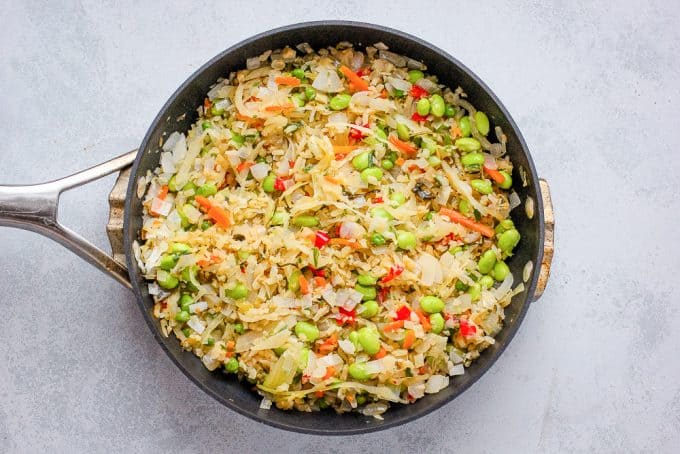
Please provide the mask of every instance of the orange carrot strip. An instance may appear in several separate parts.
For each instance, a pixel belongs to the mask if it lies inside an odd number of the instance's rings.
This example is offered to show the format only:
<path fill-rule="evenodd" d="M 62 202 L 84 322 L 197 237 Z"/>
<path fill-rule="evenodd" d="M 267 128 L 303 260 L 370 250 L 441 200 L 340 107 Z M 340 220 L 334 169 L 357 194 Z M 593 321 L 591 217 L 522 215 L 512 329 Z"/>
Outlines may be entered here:
<path fill-rule="evenodd" d="M 386 89 L 383 89 L 380 94 L 380 98 L 386 99 L 387 97 L 388 99 L 388 93 Z"/>
<path fill-rule="evenodd" d="M 328 366 L 326 369 L 326 373 L 323 378 L 325 380 L 335 375 L 336 371 L 335 367 L 331 366 Z"/>
<path fill-rule="evenodd" d="M 328 175 L 324 176 L 325 180 L 333 184 L 342 184 L 342 180 L 339 179 Z"/>
<path fill-rule="evenodd" d="M 326 280 L 324 277 L 320 276 L 316 276 L 315 278 L 314 276 L 314 282 L 315 286 L 320 287 L 324 287 L 326 284 Z"/>
<path fill-rule="evenodd" d="M 220 207 L 213 204 L 209 210 L 208 209 L 207 215 L 219 226 L 226 229 L 231 225 L 231 222 L 229 214 L 227 211 Z"/>
<path fill-rule="evenodd" d="M 453 136 L 453 138 L 461 137 L 462 135 L 462 130 L 457 126 L 452 126 L 451 128 L 451 132 Z"/>
<path fill-rule="evenodd" d="M 405 160 L 404 158 L 400 157 L 396 159 L 395 162 L 398 166 L 402 166 L 404 164 Z"/>
<path fill-rule="evenodd" d="M 163 185 L 160 189 L 158 194 L 157 197 L 157 198 L 161 200 L 165 200 L 169 191 L 169 187 L 167 185 Z"/>
<path fill-rule="evenodd" d="M 255 163 L 251 161 L 244 161 L 239 164 L 236 169 L 238 173 L 242 173 L 241 172 L 248 169 L 254 165 Z"/>
<path fill-rule="evenodd" d="M 208 210 L 212 207 L 212 203 L 206 198 L 201 196 L 195 196 L 196 201 L 201 207 L 202 208 L 207 211 Z"/>
<path fill-rule="evenodd" d="M 415 332 L 414 330 L 407 330 L 405 336 L 402 346 L 403 348 L 408 350 L 414 343 L 416 339 Z"/>
<path fill-rule="evenodd" d="M 389 141 L 392 145 L 400 151 L 405 153 L 408 155 L 414 155 L 417 153 L 418 149 L 412 145 L 399 139 L 395 136 L 390 136 Z"/>
<path fill-rule="evenodd" d="M 361 246 L 357 241 L 343 238 L 333 238 L 331 239 L 330 240 L 330 244 L 333 245 L 348 246 L 354 249 L 359 249 L 362 247 Z"/>
<path fill-rule="evenodd" d="M 340 70 L 350 82 L 354 91 L 367 91 L 369 86 L 368 82 L 363 79 L 357 74 L 349 68 L 344 65 L 340 66 Z"/>
<path fill-rule="evenodd" d="M 386 356 L 387 354 L 387 352 L 385 348 L 381 346 L 380 350 L 374 355 L 373 356 L 374 359 L 380 359 Z"/>
<path fill-rule="evenodd" d="M 343 153 L 345 154 L 351 152 L 355 150 L 360 147 L 357 145 L 333 145 L 333 149 L 335 154 Z"/>
<path fill-rule="evenodd" d="M 302 273 L 299 277 L 299 279 L 300 289 L 302 294 L 305 295 L 310 293 L 309 283 Z"/>
<path fill-rule="evenodd" d="M 320 391 L 316 391 L 314 394 L 317 399 L 320 399 L 324 397 L 324 391 L 318 390 Z"/>
<path fill-rule="evenodd" d="M 501 184 L 504 182 L 505 178 L 497 169 L 491 169 L 485 166 L 484 165 L 484 170 L 497 184 Z"/>
<path fill-rule="evenodd" d="M 337 333 L 333 333 L 331 336 L 318 346 L 318 354 L 327 354 L 333 351 L 337 345 L 338 339 Z"/>
<path fill-rule="evenodd" d="M 231 340 L 226 343 L 226 347 L 228 351 L 233 351 L 235 347 L 235 342 L 232 340 Z"/>
<path fill-rule="evenodd" d="M 431 330 L 431 324 L 428 317 L 420 310 L 417 310 L 416 313 L 419 319 L 420 323 L 424 330 L 425 331 L 427 332 Z"/>
<path fill-rule="evenodd" d="M 291 104 L 288 104 L 284 105 L 273 105 L 267 106 L 263 109 L 268 112 L 280 112 L 282 111 L 294 109 L 294 106 Z"/>
<path fill-rule="evenodd" d="M 495 233 L 493 228 L 489 226 L 479 223 L 468 218 L 459 212 L 455 210 L 447 208 L 441 208 L 439 213 L 449 218 L 453 222 L 461 225 L 469 229 L 480 233 L 485 236 L 489 238 L 493 237 Z"/>
<path fill-rule="evenodd" d="M 274 79 L 276 84 L 279 85 L 284 85 L 288 86 L 295 87 L 299 86 L 301 83 L 300 79 L 297 78 L 292 76 L 279 76 Z"/>
<path fill-rule="evenodd" d="M 403 327 L 404 325 L 404 320 L 399 320 L 389 323 L 387 323 L 383 328 L 383 332 L 389 332 L 394 331 Z"/>

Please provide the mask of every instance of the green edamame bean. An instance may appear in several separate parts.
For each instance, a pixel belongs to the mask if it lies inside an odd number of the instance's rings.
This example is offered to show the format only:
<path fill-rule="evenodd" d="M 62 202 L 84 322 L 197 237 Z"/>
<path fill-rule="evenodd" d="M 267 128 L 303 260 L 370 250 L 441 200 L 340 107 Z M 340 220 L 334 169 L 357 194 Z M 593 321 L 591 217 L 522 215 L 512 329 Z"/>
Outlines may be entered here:
<path fill-rule="evenodd" d="M 441 117 L 445 114 L 446 106 L 444 99 L 439 94 L 435 94 L 430 97 L 430 106 L 431 104 L 430 110 L 433 115 L 437 117 Z"/>
<path fill-rule="evenodd" d="M 457 246 L 448 250 L 449 254 L 454 255 L 454 256 L 458 253 L 463 251 L 463 250 L 462 246 Z"/>
<path fill-rule="evenodd" d="M 455 284 L 455 286 L 456 290 L 463 291 L 464 291 L 468 290 L 468 285 L 467 285 L 460 280 L 457 280 Z"/>
<path fill-rule="evenodd" d="M 397 135 L 399 139 L 405 141 L 409 140 L 410 136 L 410 132 L 408 127 L 406 124 L 402 123 L 397 123 L 396 132 L 397 130 Z"/>
<path fill-rule="evenodd" d="M 360 176 L 362 181 L 366 183 L 372 183 L 374 178 L 378 183 L 382 179 L 383 175 L 383 170 L 378 167 L 369 167 L 360 172 Z"/>
<path fill-rule="evenodd" d="M 198 188 L 196 192 L 196 195 L 200 196 L 205 197 L 211 196 L 217 193 L 217 188 L 215 184 L 210 183 L 206 183 Z"/>
<path fill-rule="evenodd" d="M 443 316 L 439 313 L 434 313 L 430 315 L 429 319 L 431 326 L 431 331 L 436 334 L 441 333 L 445 326 L 445 320 Z"/>
<path fill-rule="evenodd" d="M 358 330 L 358 341 L 359 343 L 367 354 L 372 355 L 376 354 L 380 350 L 381 346 L 379 334 L 374 328 L 364 327 Z"/>
<path fill-rule="evenodd" d="M 356 331 L 352 331 L 349 335 L 349 340 L 354 344 L 355 348 L 359 348 L 358 334 Z"/>
<path fill-rule="evenodd" d="M 474 301 L 478 301 L 481 297 L 481 286 L 479 283 L 475 283 L 471 285 L 470 285 L 467 291 L 467 293 L 471 296 L 471 300 Z"/>
<path fill-rule="evenodd" d="M 242 251 L 240 250 L 236 252 L 240 262 L 246 261 L 251 254 L 251 252 L 247 251 Z"/>
<path fill-rule="evenodd" d="M 288 214 L 286 212 L 282 211 L 276 211 L 272 216 L 270 223 L 273 226 L 277 226 L 284 225 L 288 218 Z"/>
<path fill-rule="evenodd" d="M 346 109 L 350 105 L 351 96 L 348 94 L 339 94 L 332 97 L 329 102 L 329 107 L 333 110 L 337 111 Z"/>
<path fill-rule="evenodd" d="M 293 218 L 292 221 L 293 225 L 301 227 L 314 227 L 319 225 L 319 220 L 317 217 L 309 215 L 300 215 Z"/>
<path fill-rule="evenodd" d="M 430 314 L 437 313 L 441 312 L 444 308 L 445 304 L 441 299 L 437 297 L 432 295 L 428 295 L 420 298 L 419 302 L 421 307 L 425 312 Z"/>
<path fill-rule="evenodd" d="M 229 373 L 233 373 L 237 372 L 239 367 L 239 363 L 237 359 L 232 357 L 226 362 L 224 366 L 226 371 Z"/>
<path fill-rule="evenodd" d="M 366 151 L 359 154 L 352 159 L 352 165 L 357 171 L 362 171 L 370 167 L 373 161 L 372 157 L 372 153 L 370 151 Z"/>
<path fill-rule="evenodd" d="M 480 273 L 485 274 L 490 273 L 494 266 L 497 260 L 496 255 L 493 250 L 488 250 L 483 253 L 478 262 L 478 269 Z"/>
<path fill-rule="evenodd" d="M 160 287 L 161 287 L 167 290 L 173 289 L 177 287 L 179 283 L 179 279 L 168 272 L 164 270 L 158 270 L 157 273 L 156 279 Z"/>
<path fill-rule="evenodd" d="M 243 135 L 233 132 L 232 131 L 232 135 L 231 139 L 235 144 L 239 145 L 243 145 L 245 142 L 245 138 Z"/>
<path fill-rule="evenodd" d="M 238 282 L 232 288 L 225 290 L 225 295 L 233 299 L 242 299 L 248 296 L 248 290 L 246 286 L 242 283 Z"/>
<path fill-rule="evenodd" d="M 383 141 L 386 141 L 387 139 L 387 135 L 383 128 L 377 127 L 375 131 L 375 136 Z"/>
<path fill-rule="evenodd" d="M 504 232 L 513 228 L 514 228 L 514 222 L 510 219 L 506 219 L 502 221 L 495 227 L 495 233 L 500 234 Z"/>
<path fill-rule="evenodd" d="M 262 181 L 262 189 L 267 193 L 271 193 L 275 191 L 275 187 L 276 175 L 272 174 L 268 174 Z"/>
<path fill-rule="evenodd" d="M 458 121 L 458 125 L 461 131 L 462 137 L 465 138 L 469 137 L 471 134 L 471 124 L 469 116 L 464 116 Z"/>
<path fill-rule="evenodd" d="M 379 306 L 376 300 L 370 300 L 360 304 L 358 314 L 363 317 L 368 319 L 373 317 L 378 314 L 379 310 Z"/>
<path fill-rule="evenodd" d="M 355 290 L 363 295 L 362 297 L 362 301 L 366 301 L 375 300 L 377 293 L 376 288 L 371 286 L 364 286 L 360 284 L 355 284 Z"/>
<path fill-rule="evenodd" d="M 424 73 L 422 71 L 415 69 L 408 71 L 408 78 L 409 80 L 412 84 L 416 82 L 424 77 Z"/>
<path fill-rule="evenodd" d="M 201 223 L 200 227 L 202 231 L 204 231 L 210 228 L 213 224 L 213 222 L 209 220 L 203 220 Z"/>
<path fill-rule="evenodd" d="M 314 325 L 310 323 L 303 321 L 299 321 L 295 326 L 294 330 L 296 335 L 302 340 L 310 343 L 315 341 L 319 336 L 319 332 L 318 328 Z"/>
<path fill-rule="evenodd" d="M 434 213 L 433 211 L 428 211 L 423 218 L 425 221 L 429 221 L 433 219 Z"/>
<path fill-rule="evenodd" d="M 469 215 L 472 214 L 472 208 L 468 200 L 466 199 L 461 199 L 458 204 L 458 208 L 461 213 L 465 215 Z"/>
<path fill-rule="evenodd" d="M 491 274 L 495 280 L 500 282 L 503 281 L 510 272 L 508 265 L 502 261 L 498 261 L 494 266 L 493 270 Z"/>
<path fill-rule="evenodd" d="M 379 217 L 385 219 L 389 221 L 393 220 L 393 216 L 384 208 L 380 207 L 376 207 L 371 210 L 371 214 L 375 217 Z"/>
<path fill-rule="evenodd" d="M 172 270 L 175 266 L 178 260 L 177 256 L 173 254 L 163 254 L 160 259 L 159 267 L 164 270 L 168 271 Z"/>
<path fill-rule="evenodd" d="M 190 317 L 190 315 L 188 311 L 186 311 L 182 310 L 175 315 L 175 320 L 183 323 L 188 321 Z"/>
<path fill-rule="evenodd" d="M 173 192 L 177 192 L 178 190 L 177 186 L 176 185 L 176 180 L 175 175 L 173 175 L 168 182 L 168 189 Z"/>
<path fill-rule="evenodd" d="M 210 112 L 212 116 L 221 116 L 224 112 L 225 111 L 224 108 L 217 108 L 215 104 L 211 108 Z"/>
<path fill-rule="evenodd" d="M 491 181 L 486 179 L 474 179 L 469 182 L 473 189 L 482 194 L 491 194 L 493 191 L 493 189 Z"/>
<path fill-rule="evenodd" d="M 435 153 L 437 150 L 437 143 L 431 138 L 425 136 L 421 138 L 421 147 L 427 150 L 431 153 Z"/>
<path fill-rule="evenodd" d="M 499 235 L 497 244 L 500 250 L 509 255 L 514 248 L 519 242 L 521 237 L 519 233 L 514 227 L 504 232 Z"/>
<path fill-rule="evenodd" d="M 303 69 L 301 68 L 296 68 L 291 71 L 291 75 L 301 80 L 304 80 L 305 78 L 305 73 Z"/>
<path fill-rule="evenodd" d="M 377 284 L 378 278 L 367 274 L 362 274 L 358 276 L 357 281 L 360 285 L 367 286 L 373 286 Z"/>
<path fill-rule="evenodd" d="M 187 288 L 191 291 L 197 291 L 200 285 L 196 277 L 196 273 L 198 272 L 198 266 L 191 266 L 183 269 L 180 276 L 181 280 L 186 284 Z"/>
<path fill-rule="evenodd" d="M 181 330 L 185 336 L 185 337 L 189 337 L 191 335 L 192 331 L 192 329 L 187 327 Z"/>
<path fill-rule="evenodd" d="M 301 350 L 299 358 L 300 369 L 304 369 L 307 367 L 309 360 L 310 349 L 305 347 Z"/>
<path fill-rule="evenodd" d="M 188 294 L 182 294 L 178 303 L 182 310 L 189 311 L 188 307 L 192 304 L 193 304 L 194 300 L 192 296 Z"/>
<path fill-rule="evenodd" d="M 481 153 L 473 152 L 465 154 L 461 157 L 461 161 L 466 171 L 473 172 L 479 172 L 485 161 L 485 156 Z"/>
<path fill-rule="evenodd" d="M 494 280 L 491 276 L 487 275 L 483 275 L 479 280 L 479 283 L 483 289 L 487 289 L 491 288 L 494 284 Z"/>
<path fill-rule="evenodd" d="M 387 159 L 383 159 L 381 162 L 381 166 L 386 170 L 391 170 L 394 166 L 394 162 L 391 161 Z"/>
<path fill-rule="evenodd" d="M 349 366 L 348 371 L 349 375 L 353 378 L 359 380 L 366 380 L 370 379 L 370 375 L 368 371 L 365 363 L 354 363 Z"/>
<path fill-rule="evenodd" d="M 481 144 L 477 139 L 469 137 L 460 138 L 455 140 L 455 146 L 462 151 L 467 152 L 472 152 L 477 151 L 481 149 Z"/>
<path fill-rule="evenodd" d="M 235 323 L 233 327 L 234 332 L 238 334 L 243 334 L 245 330 L 244 331 L 244 327 L 242 323 Z"/>
<path fill-rule="evenodd" d="M 384 236 L 378 233 L 373 233 L 371 236 L 371 243 L 376 246 L 381 246 L 385 244 L 386 242 Z"/>
<path fill-rule="evenodd" d="M 431 107 L 430 102 L 427 98 L 422 98 L 417 102 L 416 106 L 416 110 L 418 114 L 422 116 L 426 116 L 429 114 L 430 110 Z"/>
<path fill-rule="evenodd" d="M 489 133 L 490 127 L 489 119 L 485 113 L 481 111 L 477 111 L 475 114 L 475 121 L 477 129 L 481 134 L 485 136 Z"/>
<path fill-rule="evenodd" d="M 366 398 L 364 395 L 360 394 L 359 393 L 356 397 L 356 401 L 358 405 L 362 405 L 366 403 Z"/>
<path fill-rule="evenodd" d="M 446 107 L 444 116 L 448 118 L 454 117 L 456 113 L 457 112 L 455 107 L 451 105 L 447 104 Z"/>
<path fill-rule="evenodd" d="M 201 126 L 202 130 L 206 130 L 212 127 L 212 123 L 208 121 L 203 121 L 201 124 Z"/>
<path fill-rule="evenodd" d="M 293 102 L 293 104 L 297 107 L 303 107 L 306 103 L 306 96 L 302 93 L 295 93 L 290 96 Z M 297 129 L 297 127 L 293 128 L 295 129 L 291 128 L 291 132 L 295 132 L 293 131 Z M 285 133 L 288 130 L 284 130 Z"/>
<path fill-rule="evenodd" d="M 512 178 L 510 174 L 505 171 L 501 171 L 499 172 L 504 178 L 503 182 L 499 184 L 499 187 L 506 190 L 511 188 L 512 186 Z"/>
<path fill-rule="evenodd" d="M 306 87 L 304 91 L 305 93 L 305 95 L 308 101 L 311 101 L 315 99 L 316 95 L 316 91 L 314 88 L 310 87 Z"/>
<path fill-rule="evenodd" d="M 398 206 L 402 205 L 405 203 L 406 199 L 405 195 L 403 193 L 399 192 L 395 192 L 390 195 L 390 200 L 395 203 L 392 205 Z"/>
<path fill-rule="evenodd" d="M 441 160 L 438 156 L 434 155 L 431 156 L 427 158 L 429 164 L 433 167 L 439 167 L 441 164 Z"/>
<path fill-rule="evenodd" d="M 191 247 L 188 245 L 184 243 L 173 243 L 170 247 L 170 252 L 175 253 L 182 254 L 186 254 L 191 252 Z"/>
<path fill-rule="evenodd" d="M 416 244 L 416 237 L 414 233 L 406 231 L 398 231 L 396 237 L 397 245 L 400 249 L 409 250 L 415 248 Z"/>

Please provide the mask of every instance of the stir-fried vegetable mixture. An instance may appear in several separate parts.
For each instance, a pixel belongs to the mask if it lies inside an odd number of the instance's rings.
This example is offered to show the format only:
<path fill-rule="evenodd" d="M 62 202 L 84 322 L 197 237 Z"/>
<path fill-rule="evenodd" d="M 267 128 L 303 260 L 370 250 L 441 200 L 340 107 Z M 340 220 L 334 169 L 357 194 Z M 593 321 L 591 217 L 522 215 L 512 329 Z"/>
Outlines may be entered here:
<path fill-rule="evenodd" d="M 464 91 L 441 86 L 422 63 L 388 51 L 382 42 L 359 51 L 344 43 L 315 53 L 307 44 L 266 53 L 247 61 L 247 67 L 216 83 L 198 109 L 199 118 L 187 134 L 173 133 L 163 142 L 159 167 L 142 179 L 138 193 L 145 203 L 144 223 L 135 252 L 155 299 L 154 313 L 166 335 L 174 333 L 183 347 L 197 354 L 209 370 L 221 369 L 255 385 L 266 409 L 272 402 L 279 408 L 312 411 L 330 407 L 339 412 L 355 410 L 378 416 L 393 402 L 408 403 L 449 386 L 449 376 L 460 375 L 501 330 L 505 307 L 522 286 L 513 287 L 513 277 L 506 262 L 521 238 L 508 213 L 519 203 L 512 189 L 512 163 L 505 156 L 505 137 L 499 127 L 492 130 L 488 116 L 466 101 Z"/>

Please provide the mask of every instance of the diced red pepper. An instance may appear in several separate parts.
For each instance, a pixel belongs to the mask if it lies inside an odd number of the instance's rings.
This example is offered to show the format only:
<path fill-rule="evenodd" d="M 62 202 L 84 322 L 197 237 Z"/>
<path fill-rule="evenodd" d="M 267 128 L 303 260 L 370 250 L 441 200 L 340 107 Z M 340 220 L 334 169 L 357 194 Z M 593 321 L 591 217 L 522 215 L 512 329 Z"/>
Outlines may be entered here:
<path fill-rule="evenodd" d="M 379 196 L 372 199 L 372 202 L 376 204 L 383 203 L 384 203 L 384 199 L 383 198 Z"/>
<path fill-rule="evenodd" d="M 345 159 L 346 155 L 347 154 L 342 153 L 339 153 L 335 154 L 335 160 L 338 161 Z"/>
<path fill-rule="evenodd" d="M 359 140 L 363 139 L 366 135 L 360 130 L 355 128 L 350 128 L 349 135 L 351 139 Z M 361 126 L 365 127 L 363 128 L 368 128 L 370 124 L 365 124 Z"/>
<path fill-rule="evenodd" d="M 326 232 L 319 230 L 315 232 L 315 241 L 314 243 L 315 247 L 319 248 L 320 249 L 324 247 L 330 241 L 330 237 L 329 236 Z"/>
<path fill-rule="evenodd" d="M 326 277 L 326 273 L 325 269 L 321 268 L 317 269 L 310 265 L 308 265 L 307 268 L 312 272 L 313 276 L 317 277 L 321 277 L 325 278 Z"/>
<path fill-rule="evenodd" d="M 408 306 L 404 305 L 402 305 L 397 311 L 395 320 L 406 320 L 410 319 L 411 311 L 411 310 Z"/>
<path fill-rule="evenodd" d="M 413 84 L 411 89 L 409 93 L 413 98 L 418 99 L 429 96 L 429 92 L 423 88 L 415 84 Z"/>
<path fill-rule="evenodd" d="M 389 295 L 389 288 L 385 287 L 380 287 L 379 291 L 378 292 L 378 300 L 380 303 L 384 303 L 387 299 Z"/>
<path fill-rule="evenodd" d="M 283 191 L 286 189 L 284 180 L 280 177 L 277 177 L 275 180 L 274 188 L 279 191 Z"/>
<path fill-rule="evenodd" d="M 419 114 L 416 112 L 415 111 L 412 115 L 411 119 L 414 121 L 419 122 L 423 122 L 427 120 L 427 116 L 423 116 Z"/>
<path fill-rule="evenodd" d="M 288 163 L 289 163 L 289 167 L 292 169 L 295 165 L 295 160 L 289 160 Z"/>
<path fill-rule="evenodd" d="M 340 306 L 339 309 L 340 315 L 337 319 L 338 324 L 341 325 L 348 323 L 354 323 L 356 320 L 356 309 L 347 310 Z"/>
<path fill-rule="evenodd" d="M 362 77 L 366 75 L 369 75 L 371 71 L 370 70 L 370 69 L 366 67 L 363 67 L 356 71 L 356 74 L 360 77 Z"/>
<path fill-rule="evenodd" d="M 390 269 L 387 275 L 385 276 L 381 279 L 381 283 L 387 283 L 399 276 L 404 270 L 403 266 L 399 265 L 395 265 L 390 268 Z"/>
<path fill-rule="evenodd" d="M 477 331 L 477 329 L 475 325 L 470 323 L 469 321 L 465 319 L 461 319 L 460 322 L 460 333 L 464 336 L 466 337 L 474 335 Z"/>

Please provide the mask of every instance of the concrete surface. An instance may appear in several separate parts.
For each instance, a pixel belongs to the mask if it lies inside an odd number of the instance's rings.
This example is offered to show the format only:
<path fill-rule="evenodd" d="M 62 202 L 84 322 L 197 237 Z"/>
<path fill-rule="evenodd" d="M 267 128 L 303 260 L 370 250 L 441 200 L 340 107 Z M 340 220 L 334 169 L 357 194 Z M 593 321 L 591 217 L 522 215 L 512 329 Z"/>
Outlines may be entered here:
<path fill-rule="evenodd" d="M 557 220 L 556 251 L 551 282 L 543 298 L 532 307 L 517 337 L 497 364 L 477 384 L 450 405 L 421 420 L 393 430 L 350 438 L 307 437 L 259 425 L 222 407 L 190 383 L 165 356 L 146 327 L 129 292 L 58 245 L 31 233 L 0 228 L 0 341 L 0 451 L 7 452 L 439 452 L 677 452 L 680 448 L 680 319 L 679 258 L 680 108 L 680 8 L 677 2 L 491 2 L 409 2 L 297 2 L 217 2 L 207 5 L 190 2 L 3 2 L 0 11 L 0 182 L 8 183 L 36 182 L 74 172 L 136 147 L 153 117 L 172 91 L 202 63 L 226 47 L 257 32 L 303 20 L 331 18 L 358 19 L 404 29 L 450 51 L 487 81 L 514 115 L 532 151 L 539 173 L 551 182 Z M 105 245 L 106 197 L 112 178 L 65 196 L 62 219 L 99 244 Z"/>

